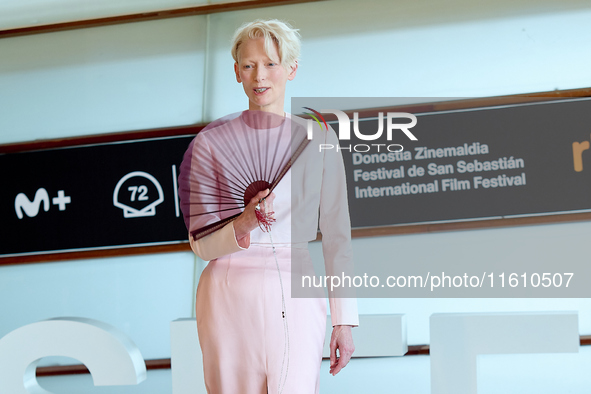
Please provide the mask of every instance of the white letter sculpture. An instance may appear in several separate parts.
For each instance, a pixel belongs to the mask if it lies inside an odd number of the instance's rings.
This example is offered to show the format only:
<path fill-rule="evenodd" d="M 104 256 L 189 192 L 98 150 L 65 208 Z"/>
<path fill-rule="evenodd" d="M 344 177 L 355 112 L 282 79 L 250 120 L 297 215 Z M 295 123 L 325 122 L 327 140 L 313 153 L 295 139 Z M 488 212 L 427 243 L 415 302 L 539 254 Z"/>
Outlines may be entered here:
<path fill-rule="evenodd" d="M 578 316 L 577 312 L 525 312 L 521 313 L 453 313 L 433 314 L 430 319 L 431 394 L 477 394 L 477 355 L 482 354 L 562 353 L 577 353 L 579 349 Z"/>
<path fill-rule="evenodd" d="M 90 370 L 95 386 L 135 385 L 146 379 L 146 368 L 144 360 L 138 348 L 127 336 L 108 324 L 92 319 L 72 317 L 45 320 L 18 328 L 0 339 L 0 380 L 3 392 L 14 394 L 52 394 L 39 386 L 36 377 L 37 364 L 42 358 L 50 356 L 64 356 L 74 358 L 83 363 Z"/>
<path fill-rule="evenodd" d="M 170 328 L 171 332 L 171 360 L 172 378 L 173 394 L 205 394 L 206 390 L 204 382 L 202 354 L 198 338 L 196 318 L 182 318 L 171 322 Z"/>

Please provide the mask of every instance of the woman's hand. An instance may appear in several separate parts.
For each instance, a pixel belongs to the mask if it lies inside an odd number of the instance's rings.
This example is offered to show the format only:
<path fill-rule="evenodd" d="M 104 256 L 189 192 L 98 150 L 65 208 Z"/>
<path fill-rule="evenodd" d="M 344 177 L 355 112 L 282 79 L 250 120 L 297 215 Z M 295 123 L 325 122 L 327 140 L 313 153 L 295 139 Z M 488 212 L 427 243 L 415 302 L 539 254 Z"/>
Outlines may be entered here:
<path fill-rule="evenodd" d="M 333 327 L 330 343 L 330 374 L 335 375 L 343 368 L 347 365 L 355 349 L 351 330 L 352 326 L 346 325 L 338 325 Z M 337 349 L 339 350 L 339 358 L 336 353 Z"/>
<path fill-rule="evenodd" d="M 273 201 L 275 197 L 274 193 L 269 193 L 269 189 L 265 190 L 261 191 L 253 197 L 242 213 L 234 220 L 234 229 L 237 240 L 240 244 L 240 240 L 250 234 L 251 231 L 259 226 L 258 220 L 256 216 L 255 209 L 260 200 L 265 199 L 265 201 L 260 203 L 260 210 L 264 213 L 266 211 L 273 212 Z"/>

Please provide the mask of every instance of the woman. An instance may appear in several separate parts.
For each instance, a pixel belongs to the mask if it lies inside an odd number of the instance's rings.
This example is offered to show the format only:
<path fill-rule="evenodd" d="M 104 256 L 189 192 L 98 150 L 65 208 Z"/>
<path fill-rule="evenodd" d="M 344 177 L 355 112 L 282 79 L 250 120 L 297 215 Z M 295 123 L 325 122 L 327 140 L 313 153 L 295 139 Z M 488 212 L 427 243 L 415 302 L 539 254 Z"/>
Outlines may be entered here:
<path fill-rule="evenodd" d="M 289 171 L 271 194 L 268 189 L 258 193 L 236 219 L 215 232 L 196 241 L 190 236 L 192 250 L 204 260 L 210 261 L 201 275 L 197 292 L 196 312 L 199 338 L 203 354 L 205 382 L 209 393 L 255 394 L 272 393 L 319 393 L 319 375 L 326 321 L 326 301 L 319 298 L 290 298 L 292 262 L 312 266 L 306 243 L 316 238 L 319 211 L 327 273 L 339 261 L 350 261 L 350 226 L 347 208 L 342 157 L 326 158 L 312 149 L 306 149 L 299 161 L 312 160 L 318 162 L 301 171 Z M 248 129 L 251 134 L 261 131 L 248 122 L 249 114 L 265 113 L 274 118 L 275 125 L 290 121 L 283 111 L 286 83 L 296 77 L 300 44 L 298 31 L 277 19 L 245 24 L 235 32 L 232 48 L 237 82 L 242 84 L 249 101 L 249 110 L 225 124 Z M 333 331 L 330 344 L 331 354 L 330 374 L 336 375 L 348 362 L 354 349 L 350 328 L 358 324 L 355 299 L 330 298 Z M 209 156 L 223 157 L 223 152 L 212 142 L 220 128 L 213 127 L 197 136 L 191 149 L 197 162 L 208 160 Z M 292 184 L 298 186 L 298 190 L 317 190 L 296 197 L 304 203 L 304 229 L 301 235 L 291 235 L 292 197 Z M 259 228 L 256 210 L 277 219 L 271 228 L 271 238 Z M 321 134 L 319 129 L 317 135 L 336 143 L 334 132 Z M 317 169 L 309 175 L 307 168 Z M 284 129 L 273 127 L 271 131 Z"/>

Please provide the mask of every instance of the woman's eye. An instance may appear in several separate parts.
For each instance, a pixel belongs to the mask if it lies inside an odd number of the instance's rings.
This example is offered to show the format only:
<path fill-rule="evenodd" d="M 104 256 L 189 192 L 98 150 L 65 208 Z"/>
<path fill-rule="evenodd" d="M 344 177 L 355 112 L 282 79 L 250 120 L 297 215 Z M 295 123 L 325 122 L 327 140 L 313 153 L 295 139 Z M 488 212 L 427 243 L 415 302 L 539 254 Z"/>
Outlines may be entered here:
<path fill-rule="evenodd" d="M 268 66 L 275 66 L 278 64 L 276 63 L 269 63 Z"/>
<path fill-rule="evenodd" d="M 250 65 L 245 65 L 244 67 L 245 69 L 249 69 L 253 67 Z"/>

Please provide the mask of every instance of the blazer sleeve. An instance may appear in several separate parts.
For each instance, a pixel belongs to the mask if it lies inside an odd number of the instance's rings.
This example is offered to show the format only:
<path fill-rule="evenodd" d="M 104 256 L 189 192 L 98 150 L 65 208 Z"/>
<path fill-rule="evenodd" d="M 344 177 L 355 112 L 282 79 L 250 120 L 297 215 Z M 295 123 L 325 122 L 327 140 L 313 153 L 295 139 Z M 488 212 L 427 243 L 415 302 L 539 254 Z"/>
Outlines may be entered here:
<path fill-rule="evenodd" d="M 192 251 L 203 260 L 208 261 L 215 259 L 222 256 L 248 249 L 250 245 L 250 234 L 243 238 L 244 243 L 243 247 L 239 244 L 236 238 L 233 223 L 233 221 L 224 226 L 224 227 L 206 236 L 195 241 L 190 234 L 188 235 Z"/>
<path fill-rule="evenodd" d="M 344 164 L 340 151 L 334 150 L 324 150 L 323 172 L 320 199 L 320 210 L 319 225 L 322 236 L 322 246 L 325 265 L 327 275 L 353 275 L 353 265 L 351 241 L 351 227 L 348 207 L 347 190 Z M 357 326 L 359 322 L 356 298 L 351 298 L 351 289 L 345 289 L 344 294 L 329 294 L 329 302 L 331 314 L 332 325 L 348 325 Z M 326 134 L 326 143 L 338 146 L 338 140 L 334 131 L 330 127 Z"/>

